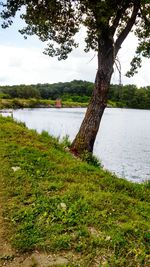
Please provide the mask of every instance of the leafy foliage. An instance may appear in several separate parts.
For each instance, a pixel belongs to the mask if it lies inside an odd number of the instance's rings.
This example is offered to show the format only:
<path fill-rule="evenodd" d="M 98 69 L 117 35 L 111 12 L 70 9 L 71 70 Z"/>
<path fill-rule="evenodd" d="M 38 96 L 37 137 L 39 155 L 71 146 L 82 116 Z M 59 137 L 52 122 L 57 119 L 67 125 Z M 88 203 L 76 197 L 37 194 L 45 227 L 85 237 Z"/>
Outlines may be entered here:
<path fill-rule="evenodd" d="M 29 85 L 31 86 L 25 85 L 4 86 L 0 86 L 0 92 L 3 93 L 7 94 L 12 98 L 22 98 L 26 99 L 31 98 L 38 98 L 56 100 L 57 98 L 61 98 L 65 101 L 66 101 L 70 98 L 71 101 L 78 102 L 88 102 L 90 96 L 91 96 L 93 88 L 93 83 L 79 80 L 79 81 L 75 80 L 71 82 L 62 83 L 46 84 Z"/>
<path fill-rule="evenodd" d="M 110 53 L 109 49 L 114 50 L 113 53 L 114 57 L 117 55 L 122 43 L 132 28 L 138 38 L 139 43 L 135 54 L 137 54 L 132 62 L 132 66 L 128 75 L 133 75 L 136 71 L 137 67 L 140 67 L 141 56 L 150 57 L 150 41 L 149 37 L 150 21 L 150 5 L 149 1 L 143 0 L 117 0 L 113 1 L 109 0 L 96 0 L 92 1 L 84 0 L 69 0 L 65 1 L 47 0 L 36 0 L 32 1 L 26 0 L 9 0 L 1 2 L 2 9 L 1 16 L 3 20 L 2 28 L 6 28 L 12 24 L 17 11 L 22 11 L 20 17 L 25 20 L 27 26 L 20 31 L 27 39 L 27 36 L 35 34 L 39 37 L 41 41 L 49 42 L 47 48 L 45 49 L 45 53 L 51 56 L 56 56 L 60 59 L 66 59 L 68 54 L 75 48 L 78 46 L 75 39 L 76 34 L 82 25 L 86 27 L 87 31 L 87 35 L 85 39 L 86 45 L 85 50 L 86 52 L 93 48 L 96 51 L 101 50 L 104 46 L 108 54 Z M 20 7 L 25 6 L 23 10 Z"/>

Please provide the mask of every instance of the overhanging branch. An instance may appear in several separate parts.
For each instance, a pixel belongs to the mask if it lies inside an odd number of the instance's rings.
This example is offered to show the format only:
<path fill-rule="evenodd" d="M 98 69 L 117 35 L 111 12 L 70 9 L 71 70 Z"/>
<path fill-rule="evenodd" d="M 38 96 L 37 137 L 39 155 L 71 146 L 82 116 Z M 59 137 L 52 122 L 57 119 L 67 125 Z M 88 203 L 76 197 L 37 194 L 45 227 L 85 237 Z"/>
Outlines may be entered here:
<path fill-rule="evenodd" d="M 117 28 L 119 24 L 121 18 L 125 11 L 128 7 L 129 6 L 129 2 L 127 2 L 123 7 L 123 4 L 121 8 L 117 10 L 117 13 L 112 25 L 110 28 L 111 35 L 113 36 L 114 35 Z"/>
<path fill-rule="evenodd" d="M 129 19 L 126 25 L 126 26 L 120 34 L 117 39 L 115 43 L 115 54 L 116 56 L 123 42 L 124 41 L 131 30 L 133 26 L 135 23 L 136 18 L 140 7 L 140 1 L 135 1 L 134 6 L 131 17 Z"/>

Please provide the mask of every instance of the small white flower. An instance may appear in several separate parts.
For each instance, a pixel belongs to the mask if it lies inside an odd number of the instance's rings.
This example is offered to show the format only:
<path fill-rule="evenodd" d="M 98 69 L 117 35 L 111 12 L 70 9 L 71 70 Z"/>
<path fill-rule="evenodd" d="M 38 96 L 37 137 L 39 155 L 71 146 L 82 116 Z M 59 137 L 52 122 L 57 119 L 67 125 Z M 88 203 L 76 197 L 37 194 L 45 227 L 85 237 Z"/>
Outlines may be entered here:
<path fill-rule="evenodd" d="M 68 209 L 67 208 L 66 204 L 64 203 L 60 203 L 60 207 L 64 210 Z"/>
<path fill-rule="evenodd" d="M 20 167 L 16 166 L 11 168 L 13 169 L 12 170 L 15 172 L 21 169 Z"/>

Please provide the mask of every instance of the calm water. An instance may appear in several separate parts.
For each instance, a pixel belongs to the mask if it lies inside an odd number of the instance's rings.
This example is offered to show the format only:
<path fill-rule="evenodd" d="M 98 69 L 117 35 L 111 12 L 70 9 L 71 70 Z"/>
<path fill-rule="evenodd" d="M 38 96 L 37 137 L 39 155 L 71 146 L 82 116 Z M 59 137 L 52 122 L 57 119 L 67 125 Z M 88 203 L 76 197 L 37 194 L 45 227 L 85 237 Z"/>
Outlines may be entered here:
<path fill-rule="evenodd" d="M 120 176 L 136 182 L 141 182 L 150 179 L 150 111 L 144 110 L 118 109 L 106 109 L 102 120 L 100 130 L 97 136 L 94 148 L 94 154 L 101 160 L 104 167 Z M 85 109 L 73 108 L 69 109 L 50 109 L 42 108 L 40 109 L 32 109 L 14 110 L 14 116 L 17 120 L 25 122 L 28 127 L 35 129 L 39 132 L 43 130 L 47 131 L 52 135 L 61 137 L 68 135 L 72 141 L 79 129 L 79 128 L 85 113 Z"/>

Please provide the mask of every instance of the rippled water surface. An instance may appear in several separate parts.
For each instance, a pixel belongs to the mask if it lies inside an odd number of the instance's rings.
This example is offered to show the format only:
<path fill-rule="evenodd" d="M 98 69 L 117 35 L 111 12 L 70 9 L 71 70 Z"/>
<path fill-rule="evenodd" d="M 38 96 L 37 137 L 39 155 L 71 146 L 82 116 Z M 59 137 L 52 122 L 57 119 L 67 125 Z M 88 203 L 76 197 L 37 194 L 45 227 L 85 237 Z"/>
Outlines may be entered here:
<path fill-rule="evenodd" d="M 97 136 L 94 148 L 94 154 L 101 160 L 104 167 L 120 176 L 136 182 L 141 182 L 150 179 L 150 111 L 148 110 L 115 109 L 108 108 L 106 109 L 102 120 L 100 129 Z M 12 113 L 15 119 L 25 122 L 28 127 L 35 129 L 39 132 L 43 130 L 47 131 L 52 135 L 61 137 L 68 135 L 72 141 L 79 129 L 85 113 L 85 109 L 74 108 L 58 109 L 50 109 L 42 108 L 40 109 L 30 109 L 16 110 Z"/>

